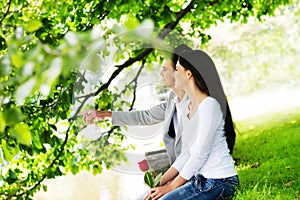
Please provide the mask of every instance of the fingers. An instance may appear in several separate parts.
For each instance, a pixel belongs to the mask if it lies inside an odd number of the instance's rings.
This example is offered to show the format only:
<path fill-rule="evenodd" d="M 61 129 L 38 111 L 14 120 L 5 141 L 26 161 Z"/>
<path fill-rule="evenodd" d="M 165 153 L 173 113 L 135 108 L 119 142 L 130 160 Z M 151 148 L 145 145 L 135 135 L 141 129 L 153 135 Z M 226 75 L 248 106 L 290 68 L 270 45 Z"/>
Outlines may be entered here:
<path fill-rule="evenodd" d="M 151 198 L 151 192 L 150 190 L 144 198 L 144 200 L 147 200 Z"/>
<path fill-rule="evenodd" d="M 83 116 L 83 120 L 85 123 L 92 124 L 93 122 L 96 118 L 96 110 L 87 110 L 89 111 L 84 111 L 79 113 L 79 116 Z"/>
<path fill-rule="evenodd" d="M 79 112 L 78 116 L 83 116 L 88 112 L 90 111 L 81 111 L 83 112 Z"/>
<path fill-rule="evenodd" d="M 160 198 L 162 195 L 162 194 L 159 189 L 155 188 L 154 188 L 152 189 L 151 190 L 151 195 L 150 196 L 152 200 L 156 200 Z"/>

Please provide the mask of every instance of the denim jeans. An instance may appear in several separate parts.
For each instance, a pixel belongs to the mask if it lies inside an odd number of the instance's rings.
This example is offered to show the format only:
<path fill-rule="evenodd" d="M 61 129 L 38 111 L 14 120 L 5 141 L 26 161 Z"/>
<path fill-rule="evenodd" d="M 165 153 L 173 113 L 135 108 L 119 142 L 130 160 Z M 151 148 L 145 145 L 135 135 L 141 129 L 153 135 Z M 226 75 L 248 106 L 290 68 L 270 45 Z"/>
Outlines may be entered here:
<path fill-rule="evenodd" d="M 160 200 L 201 200 L 213 200 L 230 199 L 234 196 L 235 189 L 239 184 L 238 176 L 234 176 L 222 179 L 218 179 L 206 178 L 200 174 L 194 176 L 185 184 L 178 188 L 163 196 Z"/>

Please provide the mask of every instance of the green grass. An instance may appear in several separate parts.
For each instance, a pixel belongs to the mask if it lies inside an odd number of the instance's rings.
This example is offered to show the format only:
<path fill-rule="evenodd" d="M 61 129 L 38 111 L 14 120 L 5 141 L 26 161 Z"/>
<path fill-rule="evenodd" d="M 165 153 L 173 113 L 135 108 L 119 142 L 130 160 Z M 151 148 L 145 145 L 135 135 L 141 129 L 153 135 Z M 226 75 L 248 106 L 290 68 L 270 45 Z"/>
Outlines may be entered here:
<path fill-rule="evenodd" d="M 263 116 L 253 119 L 249 119 L 235 123 L 238 132 L 237 135 L 236 144 L 233 156 L 236 162 L 241 185 L 237 192 L 235 199 L 240 200 L 250 199 L 265 200 L 275 199 L 281 200 L 300 199 L 300 113 L 300 107 L 289 111 Z"/>

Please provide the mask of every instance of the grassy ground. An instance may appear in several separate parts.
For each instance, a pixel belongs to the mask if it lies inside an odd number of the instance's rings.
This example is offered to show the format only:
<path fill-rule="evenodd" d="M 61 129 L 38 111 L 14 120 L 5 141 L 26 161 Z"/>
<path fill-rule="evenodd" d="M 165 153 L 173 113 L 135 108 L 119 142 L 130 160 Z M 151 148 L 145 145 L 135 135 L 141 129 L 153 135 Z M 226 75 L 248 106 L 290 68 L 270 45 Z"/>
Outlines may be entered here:
<path fill-rule="evenodd" d="M 286 112 L 263 116 L 253 119 L 249 119 L 242 121 L 236 123 L 237 132 L 237 140 L 233 156 L 236 162 L 238 172 L 241 184 L 235 199 L 242 200 L 250 199 L 265 200 L 275 199 L 281 200 L 300 199 L 300 159 L 299 155 L 300 151 L 300 107 Z"/>

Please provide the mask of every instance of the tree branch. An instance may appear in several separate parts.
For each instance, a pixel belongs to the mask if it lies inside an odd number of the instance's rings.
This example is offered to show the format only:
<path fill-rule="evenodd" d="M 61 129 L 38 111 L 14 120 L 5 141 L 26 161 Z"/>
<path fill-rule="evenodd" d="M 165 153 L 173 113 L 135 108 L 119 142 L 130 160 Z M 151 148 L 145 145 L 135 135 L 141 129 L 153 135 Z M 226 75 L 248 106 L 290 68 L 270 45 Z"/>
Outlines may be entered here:
<path fill-rule="evenodd" d="M 64 150 L 64 148 L 68 141 L 69 135 L 70 130 L 72 125 L 74 122 L 69 120 L 70 125 L 69 126 L 66 132 L 66 136 L 62 145 L 61 146 L 57 155 L 54 159 L 50 164 L 47 169 L 51 169 L 62 154 L 62 153 Z M 41 184 L 42 182 L 47 176 L 45 173 L 40 180 L 33 186 L 28 190 L 34 190 L 37 186 Z"/>
<path fill-rule="evenodd" d="M 192 0 L 187 7 L 176 14 L 176 20 L 164 26 L 164 29 L 159 33 L 158 37 L 162 39 L 163 39 L 176 27 L 179 22 L 187 13 L 191 11 L 192 7 L 194 6 L 195 0 Z"/>
<path fill-rule="evenodd" d="M 97 95 L 102 91 L 105 89 L 109 88 L 108 87 L 114 79 L 118 76 L 121 71 L 137 61 L 139 61 L 141 60 L 148 55 L 153 51 L 153 48 L 150 48 L 145 50 L 134 58 L 129 58 L 126 62 L 121 65 L 114 66 L 118 69 L 114 71 L 109 80 L 100 87 L 94 94 Z M 160 39 L 164 39 L 176 26 L 179 22 L 192 8 L 194 4 L 195 0 L 192 0 L 188 6 L 184 9 L 182 11 L 178 12 L 176 16 L 177 16 L 175 21 L 168 23 L 170 24 L 165 25 L 164 29 L 158 34 L 158 36 Z"/>
<path fill-rule="evenodd" d="M 8 4 L 7 5 L 7 9 L 5 13 L 0 21 L 0 25 L 2 25 L 2 23 L 8 14 L 9 12 L 12 0 L 9 0 Z"/>
<path fill-rule="evenodd" d="M 134 83 L 134 88 L 133 99 L 131 105 L 129 109 L 129 111 L 132 110 L 136 99 L 136 92 L 137 84 L 137 80 L 141 72 L 144 67 L 146 61 L 145 58 L 142 62 L 142 64 L 139 70 L 138 71 L 138 72 L 135 77 L 129 84 Z"/>
<path fill-rule="evenodd" d="M 116 65 L 115 68 L 117 68 L 112 74 L 108 81 L 106 83 L 102 84 L 100 88 L 96 91 L 85 96 L 83 101 L 71 119 L 76 119 L 81 109 L 85 103 L 90 97 L 99 95 L 102 91 L 108 88 L 111 83 L 124 69 L 128 67 L 134 63 L 143 59 L 153 51 L 153 48 L 148 48 L 134 58 L 129 58 L 126 62 L 121 65 Z M 179 22 L 192 8 L 194 6 L 195 0 L 192 0 L 188 6 L 187 7 L 176 14 L 176 20 L 165 25 L 163 30 L 158 34 L 159 39 L 164 39 L 176 26 Z"/>
<path fill-rule="evenodd" d="M 70 124 L 66 132 L 66 136 L 62 145 L 61 145 L 57 155 L 55 157 L 50 164 L 46 169 L 51 169 L 62 154 L 64 150 L 64 148 L 68 141 L 69 135 L 69 134 L 72 124 L 75 122 L 70 120 L 69 121 Z M 32 186 L 28 189 L 27 190 L 31 191 L 37 188 L 47 177 L 47 176 L 45 172 L 40 179 Z M 25 195 L 26 193 L 27 192 L 23 191 L 19 194 L 7 195 L 8 199 L 12 199 L 14 197 L 21 197 Z"/>

